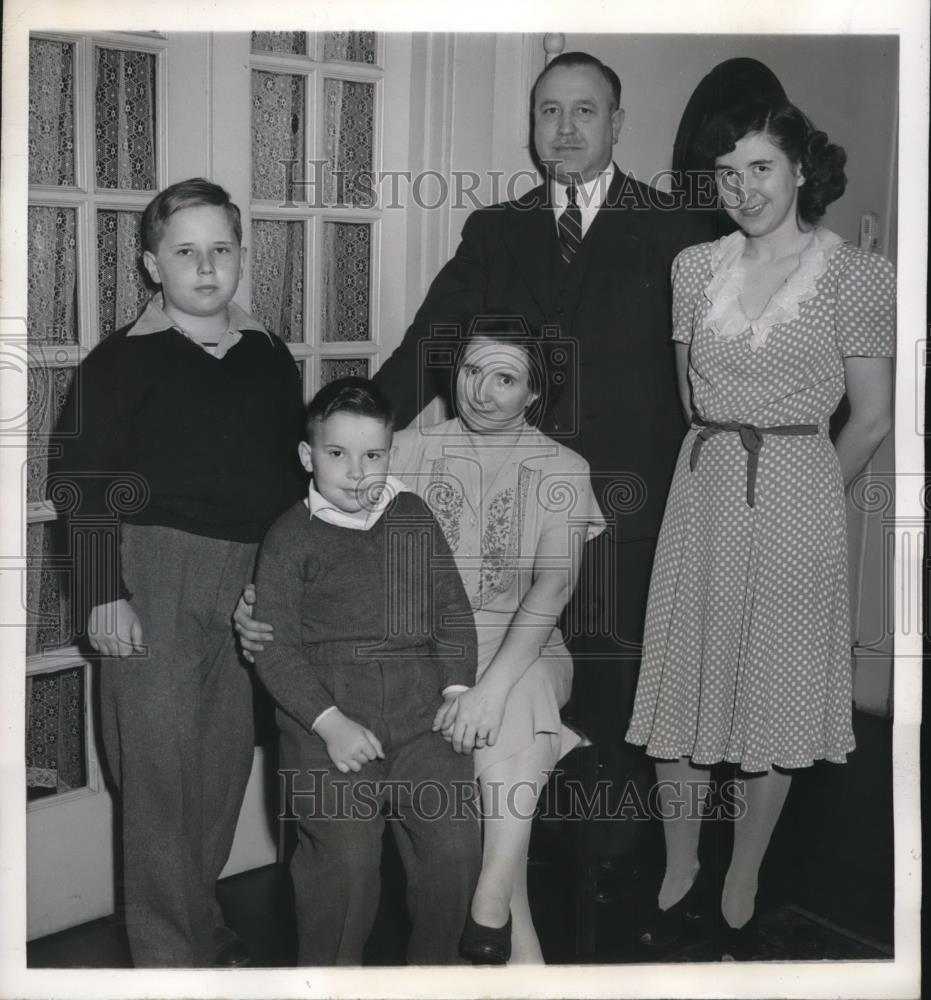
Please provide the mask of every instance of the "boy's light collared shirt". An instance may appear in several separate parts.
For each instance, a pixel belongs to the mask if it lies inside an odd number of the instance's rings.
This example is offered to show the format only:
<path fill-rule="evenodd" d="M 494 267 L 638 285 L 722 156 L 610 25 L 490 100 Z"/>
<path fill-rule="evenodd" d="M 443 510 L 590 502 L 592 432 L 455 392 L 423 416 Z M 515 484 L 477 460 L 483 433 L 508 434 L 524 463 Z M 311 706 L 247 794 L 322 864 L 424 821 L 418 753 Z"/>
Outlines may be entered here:
<path fill-rule="evenodd" d="M 312 481 L 304 504 L 308 507 L 310 518 L 316 517 L 327 523 L 356 530 L 368 530 L 378 522 L 390 502 L 399 494 L 411 490 L 399 479 L 388 474 L 383 488 L 376 502 L 371 509 L 352 513 L 342 511 L 330 504 L 313 486 Z M 451 685 L 443 689 L 442 694 L 447 697 L 469 689 L 464 685 Z M 311 726 L 314 731 L 320 720 L 335 710 L 338 706 L 332 705 L 319 714 Z"/>
<path fill-rule="evenodd" d="M 581 214 L 581 223 L 583 239 L 606 198 L 615 173 L 615 166 L 613 161 L 607 168 L 590 181 L 576 185 L 577 201 Z M 558 220 L 568 203 L 567 186 L 553 180 L 551 184 L 554 213 L 558 232 Z"/>
<path fill-rule="evenodd" d="M 410 492 L 409 488 L 398 478 L 388 475 L 379 496 L 371 508 L 352 513 L 344 512 L 330 503 L 316 490 L 311 482 L 305 503 L 309 510 L 311 518 L 316 517 L 331 524 L 356 530 L 368 530 L 378 522 L 390 502 L 401 492 Z"/>
<path fill-rule="evenodd" d="M 230 301 L 227 306 L 228 324 L 227 330 L 220 336 L 215 344 L 201 342 L 192 337 L 171 318 L 164 310 L 164 298 L 162 292 L 157 292 L 149 301 L 146 307 L 129 330 L 126 336 L 143 336 L 163 331 L 170 328 L 177 330 L 190 340 L 218 359 L 224 357 L 226 353 L 242 339 L 242 330 L 252 330 L 262 332 L 273 342 L 273 338 L 262 322 L 249 314 L 234 302 Z"/>

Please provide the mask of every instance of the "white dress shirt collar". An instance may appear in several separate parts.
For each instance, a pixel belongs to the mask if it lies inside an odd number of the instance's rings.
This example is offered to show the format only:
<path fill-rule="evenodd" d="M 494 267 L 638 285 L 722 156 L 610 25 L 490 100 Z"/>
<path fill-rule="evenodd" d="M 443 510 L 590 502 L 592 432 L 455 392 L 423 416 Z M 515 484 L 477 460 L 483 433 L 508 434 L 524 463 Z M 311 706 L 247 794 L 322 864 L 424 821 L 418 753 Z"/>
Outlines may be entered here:
<path fill-rule="evenodd" d="M 330 524 L 355 530 L 368 530 L 376 524 L 389 504 L 399 493 L 411 491 L 399 478 L 388 475 L 380 494 L 373 506 L 354 513 L 347 513 L 335 507 L 316 490 L 311 482 L 305 504 L 308 508 L 311 518 L 316 517 Z"/>
<path fill-rule="evenodd" d="M 581 212 L 581 221 L 583 238 L 605 200 L 616 169 L 612 161 L 604 171 L 589 181 L 576 185 L 576 200 Z M 554 209 L 554 218 L 558 220 L 568 203 L 567 186 L 553 179 L 551 183 L 552 202 Z"/>

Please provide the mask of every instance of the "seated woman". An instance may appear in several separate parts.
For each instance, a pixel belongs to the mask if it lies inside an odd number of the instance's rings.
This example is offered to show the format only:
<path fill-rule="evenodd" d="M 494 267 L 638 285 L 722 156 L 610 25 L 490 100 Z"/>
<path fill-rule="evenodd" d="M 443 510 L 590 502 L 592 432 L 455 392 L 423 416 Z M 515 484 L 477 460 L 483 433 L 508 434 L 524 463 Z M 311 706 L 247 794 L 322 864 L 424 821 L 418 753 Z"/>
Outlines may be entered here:
<path fill-rule="evenodd" d="M 526 863 L 532 816 L 548 774 L 576 739 L 561 723 L 559 711 L 569 698 L 573 664 L 556 623 L 576 585 L 583 543 L 603 531 L 604 521 L 591 490 L 588 465 L 580 456 L 543 435 L 533 426 L 547 402 L 547 369 L 541 344 L 515 319 L 475 320 L 460 357 L 456 378 L 457 417 L 434 427 L 412 428 L 397 434 L 393 471 L 426 500 L 445 531 L 472 604 L 479 645 L 477 684 L 440 709 L 436 725 L 457 745 L 473 745 L 483 807 L 483 864 L 462 945 L 465 958 L 506 961 L 513 945 L 513 961 L 543 962 L 527 898 Z"/>
<path fill-rule="evenodd" d="M 542 954 L 531 917 L 527 893 L 526 864 L 533 813 L 549 773 L 577 738 L 560 723 L 560 709 L 569 698 L 573 665 L 556 622 L 574 590 L 584 543 L 604 530 L 604 521 L 591 488 L 588 465 L 580 456 L 543 435 L 534 426 L 549 397 L 543 346 L 517 317 L 476 319 L 457 362 L 455 393 L 458 416 L 438 425 L 399 431 L 390 470 L 427 501 L 442 526 L 471 600 L 479 643 L 478 681 L 474 686 L 444 699 L 434 724 L 457 749 L 473 749 L 483 814 L 483 864 L 462 943 L 461 954 L 472 961 L 542 963 Z M 246 650 L 269 635 L 250 621 L 242 603 L 235 618 Z"/>

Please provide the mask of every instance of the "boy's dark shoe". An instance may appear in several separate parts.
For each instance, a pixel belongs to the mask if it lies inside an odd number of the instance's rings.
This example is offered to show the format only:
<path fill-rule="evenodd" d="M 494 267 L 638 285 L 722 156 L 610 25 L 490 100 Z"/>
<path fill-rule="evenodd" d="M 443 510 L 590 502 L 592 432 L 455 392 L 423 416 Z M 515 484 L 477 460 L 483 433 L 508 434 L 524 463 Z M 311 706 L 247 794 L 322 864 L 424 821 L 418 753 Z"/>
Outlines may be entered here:
<path fill-rule="evenodd" d="M 242 939 L 230 929 L 224 926 L 215 927 L 213 934 L 214 954 L 214 967 L 223 968 L 236 968 L 250 965 L 252 956 Z"/>

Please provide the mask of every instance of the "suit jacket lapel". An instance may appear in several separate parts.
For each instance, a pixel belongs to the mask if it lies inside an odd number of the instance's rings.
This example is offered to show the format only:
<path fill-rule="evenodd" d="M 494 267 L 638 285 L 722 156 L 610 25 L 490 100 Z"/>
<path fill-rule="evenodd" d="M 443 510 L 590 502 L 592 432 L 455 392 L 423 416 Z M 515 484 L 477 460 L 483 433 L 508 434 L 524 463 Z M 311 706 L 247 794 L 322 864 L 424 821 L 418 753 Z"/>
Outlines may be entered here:
<path fill-rule="evenodd" d="M 584 296 L 587 282 L 597 279 L 607 268 L 617 275 L 619 284 L 625 284 L 626 275 L 636 275 L 638 256 L 647 250 L 643 227 L 649 216 L 643 190 L 632 177 L 622 173 L 615 165 L 615 172 L 606 197 L 581 244 L 574 266 L 580 270 L 581 291 Z M 507 208 L 510 217 L 502 228 L 502 238 L 545 322 L 552 314 L 559 288 L 564 284 L 554 214 L 550 201 L 548 183 L 544 183 Z"/>
<path fill-rule="evenodd" d="M 538 305 L 542 318 L 550 315 L 555 286 L 554 275 L 555 251 L 557 240 L 554 216 L 548 195 L 548 184 L 544 183 L 520 200 L 518 204 L 509 206 L 507 210 L 511 215 L 507 225 L 503 227 L 503 237 L 526 283 L 528 289 Z"/>
<path fill-rule="evenodd" d="M 596 215 L 582 243 L 586 255 L 581 264 L 590 259 L 618 269 L 619 274 L 635 262 L 637 257 L 645 248 L 641 228 L 649 213 L 645 210 L 647 205 L 635 181 L 615 167 L 615 172 L 604 203 Z"/>

